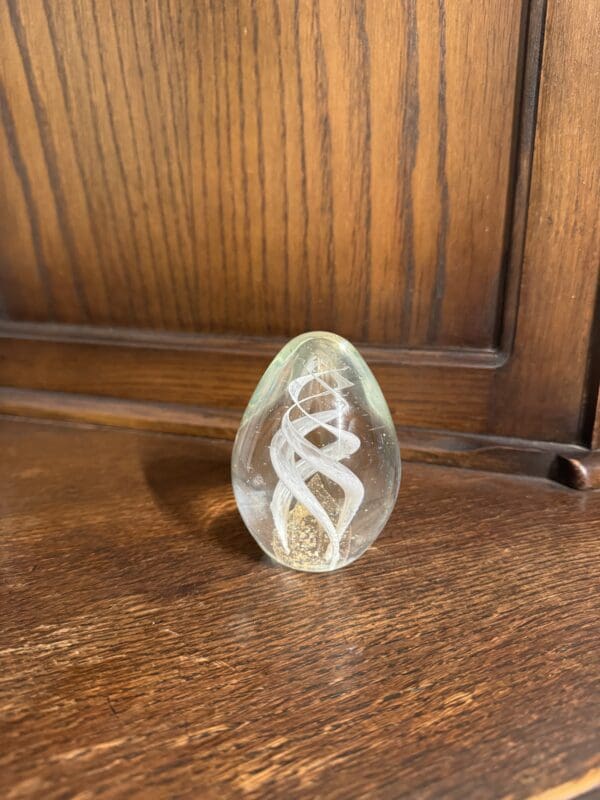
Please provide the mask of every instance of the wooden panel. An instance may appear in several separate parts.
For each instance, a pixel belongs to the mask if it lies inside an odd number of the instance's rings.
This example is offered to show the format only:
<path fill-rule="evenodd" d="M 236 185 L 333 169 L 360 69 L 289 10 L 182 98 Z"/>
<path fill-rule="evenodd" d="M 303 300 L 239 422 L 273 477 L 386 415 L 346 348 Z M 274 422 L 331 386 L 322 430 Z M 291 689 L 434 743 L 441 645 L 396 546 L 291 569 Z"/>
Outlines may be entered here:
<path fill-rule="evenodd" d="M 490 394 L 495 403 L 490 410 L 491 432 L 536 438 L 583 439 L 589 444 L 597 395 L 600 364 L 600 320 L 596 295 L 599 289 L 600 229 L 598 222 L 600 187 L 600 19 L 597 0 L 550 0 L 548 4 L 527 235 L 520 293 L 520 308 L 512 357 L 496 375 L 496 384 Z"/>
<path fill-rule="evenodd" d="M 403 462 L 414 461 L 496 472 L 515 473 L 554 479 L 578 489 L 597 488 L 599 471 L 597 461 L 590 460 L 590 451 L 577 445 L 493 437 L 453 432 L 443 432 L 414 427 L 398 426 L 397 430 Z M 64 393 L 0 387 L 0 414 L 44 420 L 65 421 L 105 426 L 234 440 L 242 413 L 232 409 L 213 409 L 188 405 L 97 397 L 74 393 Z"/>
<path fill-rule="evenodd" d="M 489 347 L 495 345 L 510 200 L 515 102 L 518 97 L 523 5 L 516 0 L 448 2 L 283 2 L 201 3 L 179 0 L 149 3 L 11 0 L 0 8 L 2 138 L 0 142 L 0 287 L 8 318 L 198 332 L 288 336 L 307 329 L 333 329 L 358 341 L 387 345 Z"/>
<path fill-rule="evenodd" d="M 121 398 L 243 410 L 254 388 L 276 351 L 277 346 L 268 341 L 244 340 L 222 336 L 204 337 L 195 342 L 181 336 L 176 344 L 173 336 L 164 338 L 151 335 L 133 340 L 103 337 L 92 338 L 88 333 L 69 336 L 70 328 L 63 329 L 63 336 L 55 334 L 45 338 L 25 338 L 21 328 L 0 327 L 0 374 L 2 383 L 8 386 L 87 394 Z M 415 363 L 391 362 L 387 353 L 374 349 L 365 354 L 384 390 L 394 418 L 399 424 L 478 431 L 485 427 L 489 402 L 488 391 L 492 371 L 487 363 L 470 362 L 464 357 L 456 362 L 464 368 L 437 362 L 435 358 L 423 363 L 421 353 Z"/>
<path fill-rule="evenodd" d="M 594 310 L 599 254 L 597 221 L 600 59 L 596 43 L 599 19 L 592 0 L 549 0 L 531 204 L 527 209 L 545 2 L 531 1 L 520 29 L 511 96 L 522 104 L 509 115 L 516 128 L 503 145 L 497 129 L 493 147 L 497 167 L 513 145 L 516 170 L 504 189 L 498 172 L 492 199 L 506 237 L 508 272 L 487 256 L 481 283 L 466 269 L 464 283 L 427 281 L 438 272 L 444 183 L 437 170 L 443 151 L 448 181 L 447 253 L 462 236 L 484 243 L 478 226 L 489 206 L 470 204 L 490 163 L 486 146 L 469 126 L 499 101 L 500 71 L 493 82 L 489 54 L 500 65 L 516 4 L 367 4 L 363 17 L 353 4 L 333 15 L 334 4 L 240 6 L 240 29 L 235 6 L 194 5 L 182 1 L 152 5 L 12 2 L 0 8 L 4 89 L 0 184 L 6 214 L 0 217 L 0 277 L 7 321 L 0 325 L 0 381 L 4 386 L 182 406 L 176 417 L 186 420 L 186 406 L 200 406 L 200 417 L 212 420 L 216 407 L 235 416 L 245 405 L 260 374 L 289 331 L 310 324 L 350 333 L 376 371 L 398 425 L 590 446 L 598 382 L 599 315 Z M 469 338 L 492 308 L 474 299 L 491 274 L 505 281 L 501 321 L 493 313 L 501 349 L 480 349 L 497 338 Z M 486 86 L 455 63 L 453 51 L 477 54 Z M 477 142 L 476 169 L 458 170 L 469 138 Z M 407 294 L 406 246 L 413 232 L 415 281 Z M 389 98 L 395 80 L 402 94 L 403 124 Z M 355 156 L 362 147 L 372 155 L 367 181 Z M 227 328 L 269 334 L 259 338 L 221 333 Z M 454 97 L 463 74 L 466 112 Z M 382 169 L 393 152 L 404 171 Z M 376 159 L 388 138 L 399 147 Z M 405 37 L 392 48 L 389 30 Z M 516 202 L 505 221 L 505 198 Z M 459 119 L 466 141 L 455 138 Z M 520 272 L 527 221 L 527 252 Z M 351 98 L 361 113 L 349 115 Z M 493 35 L 476 37 L 474 26 Z M 445 277 L 454 270 L 446 258 Z"/>
<path fill-rule="evenodd" d="M 235 510 L 229 476 L 228 447 L 187 438 L 4 423 L 0 425 L 2 624 L 0 635 L 0 706 L 3 722 L 0 756 L 0 795 L 5 798 L 141 800 L 148 798 L 326 800 L 405 798 L 428 800 L 572 799 L 600 785 L 598 662 L 600 597 L 591 585 L 600 563 L 600 494 L 583 496 L 546 483 L 410 464 L 405 470 L 398 506 L 377 543 L 355 564 L 331 575 L 306 575 L 274 567 L 262 557 Z"/>

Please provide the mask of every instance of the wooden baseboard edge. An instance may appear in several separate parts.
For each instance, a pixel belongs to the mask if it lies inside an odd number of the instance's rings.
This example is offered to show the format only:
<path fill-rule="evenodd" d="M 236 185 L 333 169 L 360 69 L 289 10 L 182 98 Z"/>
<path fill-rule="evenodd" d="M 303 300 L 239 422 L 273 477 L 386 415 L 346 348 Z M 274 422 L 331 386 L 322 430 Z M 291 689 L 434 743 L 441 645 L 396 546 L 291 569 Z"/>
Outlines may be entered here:
<path fill-rule="evenodd" d="M 103 397 L 69 393 L 62 393 L 0 387 L 0 414 L 58 421 L 83 423 L 164 433 L 190 435 L 233 440 L 241 417 L 239 412 L 219 409 L 199 408 L 189 406 Z"/>
<path fill-rule="evenodd" d="M 600 452 L 569 444 L 424 429 L 399 426 L 398 433 L 404 460 L 495 472 L 526 475 L 557 480 L 575 489 L 599 488 L 600 484 Z M 235 410 L 216 409 L 75 394 L 0 387 L 0 415 L 80 423 L 120 428 L 233 440 L 242 414 Z"/>

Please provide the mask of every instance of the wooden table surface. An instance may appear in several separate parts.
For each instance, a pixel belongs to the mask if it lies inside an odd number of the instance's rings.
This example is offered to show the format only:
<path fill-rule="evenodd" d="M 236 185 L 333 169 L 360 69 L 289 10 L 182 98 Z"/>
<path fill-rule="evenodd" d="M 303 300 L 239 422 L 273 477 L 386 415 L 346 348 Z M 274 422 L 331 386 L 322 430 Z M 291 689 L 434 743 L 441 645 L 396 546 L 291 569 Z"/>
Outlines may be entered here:
<path fill-rule="evenodd" d="M 407 464 L 397 508 L 380 540 L 354 565 L 331 575 L 298 574 L 272 565 L 262 555 L 238 518 L 229 482 L 229 445 L 199 439 L 5 420 L 0 423 L 2 620 L 0 678 L 0 796 L 8 798 L 461 798 L 591 797 L 600 783 L 600 668 L 599 641 L 600 493 L 578 493 L 543 481 Z"/>

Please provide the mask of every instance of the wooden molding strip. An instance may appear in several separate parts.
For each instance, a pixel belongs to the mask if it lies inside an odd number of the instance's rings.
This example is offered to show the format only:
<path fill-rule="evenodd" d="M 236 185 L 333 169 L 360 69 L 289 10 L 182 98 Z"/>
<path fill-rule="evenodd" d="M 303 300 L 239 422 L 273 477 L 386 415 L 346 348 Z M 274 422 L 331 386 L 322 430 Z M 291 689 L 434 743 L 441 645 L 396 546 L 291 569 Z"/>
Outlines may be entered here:
<path fill-rule="evenodd" d="M 267 338 L 226 334 L 209 334 L 143 330 L 132 328 L 119 328 L 49 323 L 41 323 L 1 320 L 0 325 L 0 337 L 91 345 L 109 344 L 126 347 L 137 347 L 175 351 L 189 350 L 216 353 L 257 356 L 273 358 L 290 339 L 273 337 Z M 499 369 L 506 361 L 508 356 L 501 351 L 493 349 L 463 348 L 415 348 L 380 346 L 370 344 L 356 343 L 367 362 L 426 366 L 473 367 Z"/>
<path fill-rule="evenodd" d="M 241 412 L 271 360 L 278 344 L 259 339 L 248 340 L 235 337 L 173 336 L 182 346 L 170 346 L 172 335 L 144 335 L 142 340 L 129 341 L 127 332 L 120 331 L 116 340 L 96 341 L 91 330 L 89 342 L 86 337 L 68 336 L 63 327 L 64 341 L 55 330 L 52 336 L 39 334 L 39 338 L 7 334 L 11 327 L 1 326 L 6 332 L 0 338 L 0 385 L 45 392 L 79 394 L 110 399 L 121 398 L 133 401 L 228 409 Z M 367 354 L 368 360 L 387 399 L 396 424 L 436 429 L 476 431 L 487 430 L 490 411 L 490 395 L 498 370 L 472 363 L 461 367 L 445 365 L 397 364 Z M 103 330 L 101 335 L 112 336 L 116 331 Z"/>
<path fill-rule="evenodd" d="M 136 401 L 76 394 L 7 388 L 0 388 L 0 414 L 70 422 L 85 423 L 166 433 L 202 436 L 212 438 L 233 439 L 241 416 L 238 412 L 218 409 L 198 408 L 174 404 Z"/>
<path fill-rule="evenodd" d="M 241 416 L 240 411 L 101 397 L 71 393 L 62 393 L 0 387 L 0 414 L 141 430 L 233 440 Z M 553 442 L 539 442 L 520 439 L 437 431 L 412 427 L 398 427 L 403 460 L 455 466 L 462 468 L 556 478 L 575 488 L 591 488 L 576 470 L 557 470 L 557 455 L 562 465 L 584 463 L 591 453 L 583 447 Z"/>
<path fill-rule="evenodd" d="M 402 456 L 405 460 L 501 473 L 520 474 L 533 477 L 557 479 L 556 462 L 558 454 L 576 459 L 590 452 L 579 445 L 567 445 L 563 443 L 527 440 L 515 438 L 436 431 L 410 427 L 399 427 L 398 432 L 401 446 Z M 567 481 L 560 481 L 568 485 Z"/>

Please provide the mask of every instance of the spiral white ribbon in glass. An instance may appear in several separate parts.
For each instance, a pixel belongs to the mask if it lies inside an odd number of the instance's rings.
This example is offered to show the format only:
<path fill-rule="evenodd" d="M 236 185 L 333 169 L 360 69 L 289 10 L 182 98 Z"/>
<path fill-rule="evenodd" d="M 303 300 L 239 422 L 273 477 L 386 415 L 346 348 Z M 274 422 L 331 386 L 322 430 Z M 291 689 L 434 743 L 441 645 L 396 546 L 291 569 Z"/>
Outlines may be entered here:
<path fill-rule="evenodd" d="M 290 382 L 288 389 L 293 404 L 284 415 L 279 429 L 273 437 L 270 447 L 271 461 L 279 480 L 270 506 L 278 536 L 285 552 L 289 553 L 287 526 L 292 500 L 296 500 L 313 516 L 326 532 L 330 542 L 330 566 L 334 566 L 339 558 L 340 542 L 364 497 L 364 484 L 341 460 L 355 453 L 362 446 L 359 437 L 349 431 L 341 429 L 340 422 L 349 405 L 340 392 L 353 384 L 341 375 L 342 370 L 309 371 L 308 373 Z M 329 516 L 319 501 L 305 483 L 317 472 L 336 483 L 344 491 L 344 498 L 336 524 Z M 306 437 L 317 428 L 322 428 L 335 436 L 337 440 L 321 448 L 312 444 Z M 306 412 L 304 403 L 329 396 L 334 403 L 331 408 L 314 413 Z M 308 383 L 315 381 L 324 391 L 300 399 L 301 392 Z M 290 415 L 295 409 L 301 414 L 293 420 Z M 327 376 L 333 381 L 333 385 L 323 380 Z M 338 426 L 331 424 L 337 418 Z"/>

